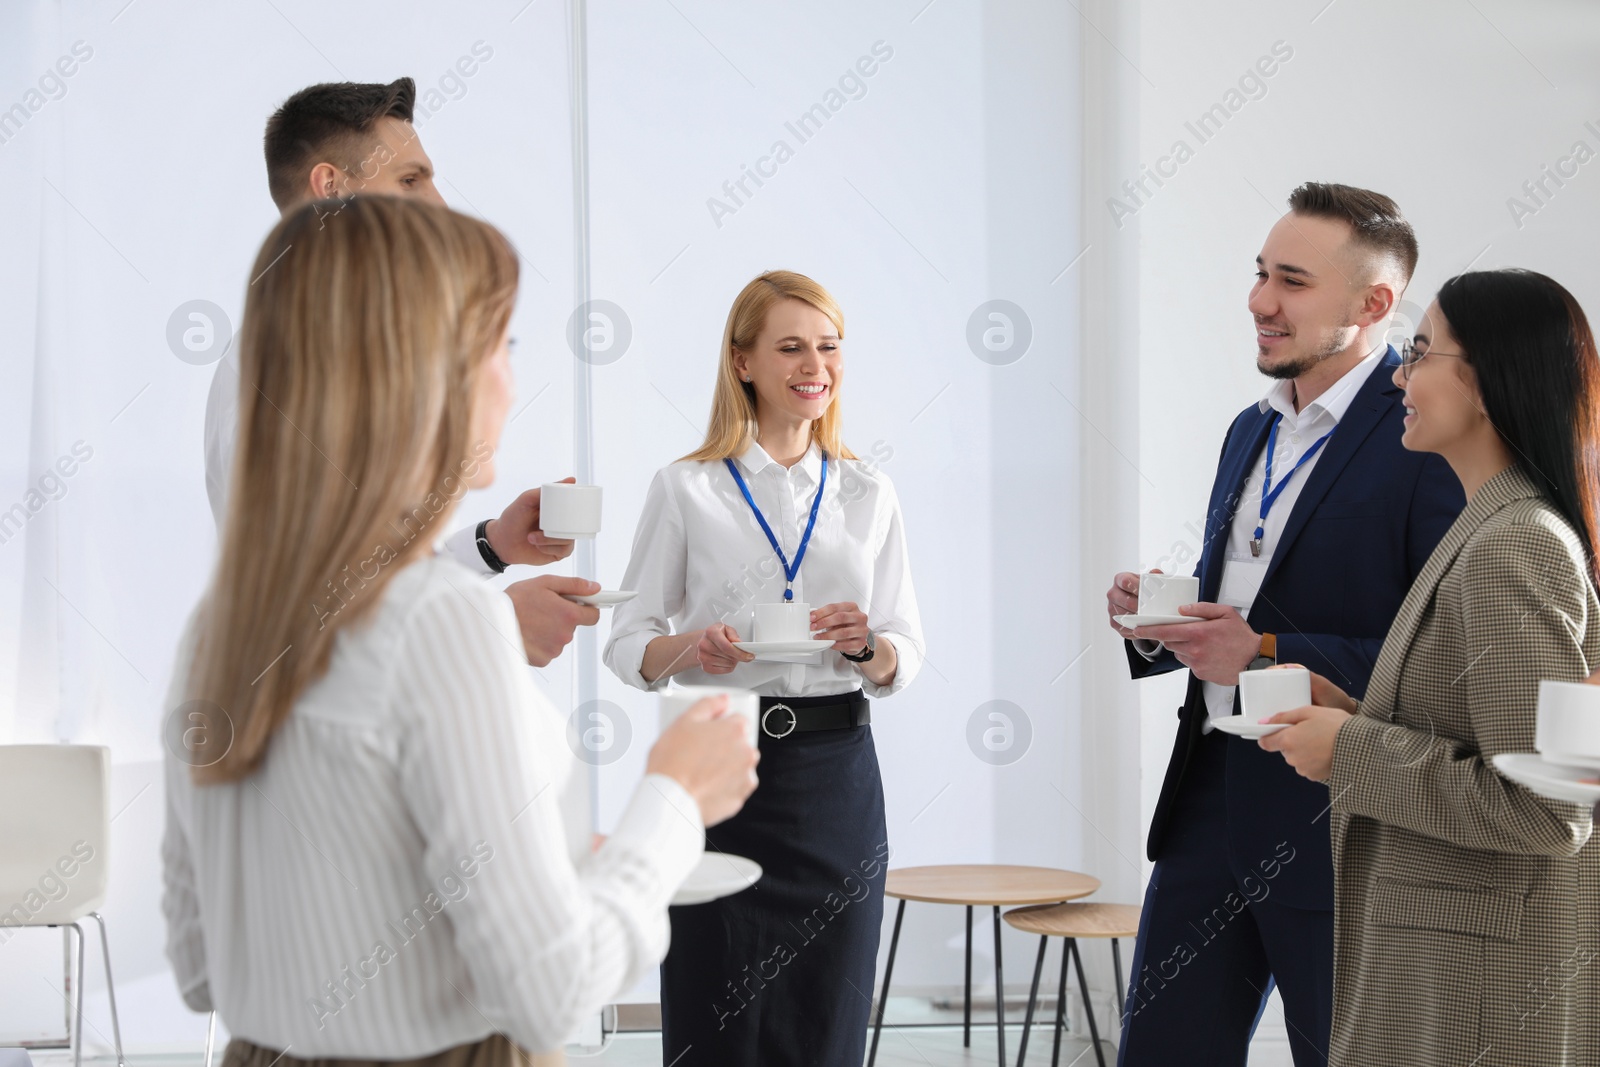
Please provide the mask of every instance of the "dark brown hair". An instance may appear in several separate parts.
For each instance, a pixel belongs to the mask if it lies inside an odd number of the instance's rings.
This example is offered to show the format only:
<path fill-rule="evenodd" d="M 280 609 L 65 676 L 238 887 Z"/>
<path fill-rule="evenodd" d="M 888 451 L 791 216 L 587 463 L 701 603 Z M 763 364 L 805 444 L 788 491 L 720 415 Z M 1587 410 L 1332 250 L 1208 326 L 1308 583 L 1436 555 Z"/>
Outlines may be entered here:
<path fill-rule="evenodd" d="M 1299 214 L 1342 221 L 1350 226 L 1354 241 L 1365 248 L 1392 257 L 1403 272 L 1403 284 L 1409 282 L 1418 260 L 1418 246 L 1414 231 L 1394 200 L 1387 196 L 1370 190 L 1334 183 L 1307 182 L 1295 189 L 1287 200 L 1290 209 Z"/>
<path fill-rule="evenodd" d="M 1594 581 L 1600 514 L 1600 369 L 1593 334 L 1582 307 L 1564 287 L 1543 274 L 1519 268 L 1464 273 L 1446 281 L 1437 295 L 1439 306 L 1475 372 L 1488 419 L 1515 455 L 1516 463 L 1576 531 L 1584 545 Z"/>
<path fill-rule="evenodd" d="M 305 182 L 311 168 L 324 161 L 354 172 L 379 120 L 388 116 L 411 122 L 416 91 L 414 80 L 406 76 L 388 84 L 343 82 L 315 84 L 290 96 L 269 119 L 263 139 L 270 194 L 280 209 L 286 209 L 307 196 Z"/>

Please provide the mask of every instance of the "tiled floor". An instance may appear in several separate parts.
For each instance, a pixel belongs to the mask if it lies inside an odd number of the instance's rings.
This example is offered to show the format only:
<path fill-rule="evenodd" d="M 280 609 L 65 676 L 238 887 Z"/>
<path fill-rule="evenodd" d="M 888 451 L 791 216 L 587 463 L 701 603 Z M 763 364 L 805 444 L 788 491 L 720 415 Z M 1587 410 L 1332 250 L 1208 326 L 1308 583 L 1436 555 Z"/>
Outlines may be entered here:
<path fill-rule="evenodd" d="M 958 1026 L 920 1027 L 884 1030 L 876 1063 L 880 1067 L 975 1067 L 998 1064 L 993 1029 L 974 1030 L 971 1049 L 962 1048 L 962 1029 Z M 596 1057 L 571 1060 L 571 1067 L 593 1064 L 605 1067 L 663 1067 L 659 1034 L 620 1034 L 604 1053 Z M 1087 1040 L 1065 1036 L 1059 1063 L 1063 1067 L 1090 1067 L 1097 1062 Z M 1051 1062 L 1052 1048 L 1047 1029 L 1042 1043 L 1037 1032 L 1030 1040 L 1026 1064 L 1041 1067 Z M 1021 1030 L 1020 1025 L 1008 1028 L 1006 1047 L 1008 1063 L 1014 1063 Z M 1103 1046 L 1108 1064 L 1115 1064 L 1115 1050 L 1108 1041 Z"/>
<path fill-rule="evenodd" d="M 974 1003 L 971 1048 L 962 1047 L 962 1005 L 957 989 L 955 999 L 908 996 L 890 997 L 886 1017 L 887 1023 L 903 1022 L 903 1026 L 885 1025 L 876 1060 L 877 1067 L 975 1067 L 998 1064 L 992 1009 Z M 590 1057 L 571 1057 L 571 1067 L 593 1064 L 605 1067 L 664 1067 L 659 1031 L 619 1033 L 604 1053 Z M 1043 994 L 1028 1046 L 1027 1065 L 1046 1065 L 1051 1063 L 1055 1001 L 1052 993 Z M 1087 1036 L 1072 1031 L 1070 1027 L 1063 1035 L 1060 1066 L 1096 1067 L 1097 1062 Z M 1008 995 L 1005 1048 L 1007 1064 L 1015 1064 L 1021 1036 L 1025 1001 Z M 633 1026 L 656 1026 L 660 1017 L 650 1009 L 633 1014 Z M 1101 1042 L 1107 1064 L 1116 1064 L 1116 1051 L 1113 1041 Z"/>

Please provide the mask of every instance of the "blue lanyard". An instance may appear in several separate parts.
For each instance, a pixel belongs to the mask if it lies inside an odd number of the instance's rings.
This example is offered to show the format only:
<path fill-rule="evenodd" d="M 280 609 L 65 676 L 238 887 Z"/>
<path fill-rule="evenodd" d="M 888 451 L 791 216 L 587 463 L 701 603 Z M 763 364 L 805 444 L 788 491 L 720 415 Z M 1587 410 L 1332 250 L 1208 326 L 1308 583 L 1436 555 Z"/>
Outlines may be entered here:
<path fill-rule="evenodd" d="M 1264 535 L 1264 526 L 1271 507 L 1297 471 L 1314 457 L 1335 431 L 1331 429 L 1311 445 L 1275 488 L 1272 483 L 1273 461 L 1277 431 L 1282 418 L 1280 412 L 1270 428 L 1265 463 L 1265 473 L 1258 524 L 1250 543 L 1252 556 L 1259 557 Z"/>
<path fill-rule="evenodd" d="M 821 453 L 822 464 L 818 487 L 810 511 L 808 522 L 794 560 L 791 565 L 772 529 L 753 499 L 750 489 L 741 475 L 733 459 L 724 459 L 725 463 L 783 566 L 786 579 L 784 598 L 786 602 L 793 602 L 792 583 L 798 573 L 813 533 L 826 481 L 828 453 L 823 449 Z"/>

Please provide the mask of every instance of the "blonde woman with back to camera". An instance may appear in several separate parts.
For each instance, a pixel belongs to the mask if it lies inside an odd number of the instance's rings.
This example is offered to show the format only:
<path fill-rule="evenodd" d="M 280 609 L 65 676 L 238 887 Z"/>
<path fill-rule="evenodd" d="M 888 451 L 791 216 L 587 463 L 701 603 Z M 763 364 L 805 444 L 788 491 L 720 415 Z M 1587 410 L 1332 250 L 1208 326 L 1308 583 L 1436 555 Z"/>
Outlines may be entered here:
<path fill-rule="evenodd" d="M 561 716 L 533 686 L 510 601 L 457 561 L 432 551 L 462 493 L 494 480 L 496 446 L 512 397 L 507 330 L 517 290 L 517 256 L 498 230 L 439 206 L 394 198 L 368 197 L 289 211 L 258 254 L 242 327 L 239 441 L 217 569 L 185 632 L 166 708 L 186 727 L 184 744 L 169 736 L 163 902 L 171 962 L 188 1006 L 218 1011 L 231 1035 L 225 1067 L 398 1062 L 453 1067 L 564 1063 L 559 1049 L 576 1028 L 658 962 L 667 947 L 667 902 L 702 853 L 702 827 L 731 816 L 753 788 L 755 756 L 737 719 L 710 700 L 694 706 L 650 750 L 646 777 L 606 842 L 575 869 L 555 802 L 572 765 Z"/>
<path fill-rule="evenodd" d="M 647 495 L 624 584 L 640 595 L 617 610 L 604 658 L 620 679 L 640 688 L 657 689 L 673 678 L 692 684 L 720 683 L 760 693 L 761 784 L 740 815 L 707 833 L 710 847 L 760 862 L 764 876 L 751 889 L 712 903 L 672 909 L 673 946 L 662 967 L 663 1062 L 678 1067 L 835 1067 L 862 1062 L 882 914 L 884 875 L 889 857 L 882 786 L 871 730 L 868 697 L 887 697 L 908 685 L 922 663 L 923 643 L 898 499 L 888 478 L 844 447 L 838 398 L 844 370 L 842 313 L 825 288 L 801 274 L 775 270 L 744 287 L 729 312 L 721 349 L 710 425 L 702 448 L 657 473 Z M 757 614 L 784 620 L 801 639 L 814 637 L 821 651 L 772 660 L 741 647 Z"/>

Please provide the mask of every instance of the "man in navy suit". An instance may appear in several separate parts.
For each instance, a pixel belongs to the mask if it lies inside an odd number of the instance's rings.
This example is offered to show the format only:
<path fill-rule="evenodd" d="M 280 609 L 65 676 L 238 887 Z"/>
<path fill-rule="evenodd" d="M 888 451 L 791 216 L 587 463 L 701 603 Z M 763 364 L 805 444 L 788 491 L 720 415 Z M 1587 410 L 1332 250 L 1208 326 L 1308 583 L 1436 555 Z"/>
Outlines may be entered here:
<path fill-rule="evenodd" d="M 1146 895 L 1124 1016 L 1119 1067 L 1242 1067 L 1256 1023 L 1274 984 L 1280 990 L 1296 1067 L 1326 1064 L 1332 1011 L 1333 893 L 1327 787 L 1300 777 L 1255 742 L 1215 730 L 1210 720 L 1235 714 L 1239 673 L 1280 662 L 1303 664 L 1356 695 L 1363 693 L 1386 633 L 1411 583 L 1465 502 L 1459 482 L 1439 457 L 1402 448 L 1402 393 L 1390 381 L 1397 356 L 1385 333 L 1418 259 L 1415 235 L 1390 197 L 1347 186 L 1311 182 L 1296 189 L 1260 251 L 1249 307 L 1256 326 L 1257 368 L 1275 381 L 1265 398 L 1245 409 L 1227 430 L 1209 504 L 1199 567 L 1200 602 L 1181 609 L 1194 623 L 1113 628 L 1124 638 L 1135 679 L 1188 667 L 1188 688 L 1147 847 L 1155 866 Z M 1137 613 L 1138 574 L 1120 573 L 1107 595 L 1112 616 Z"/>

